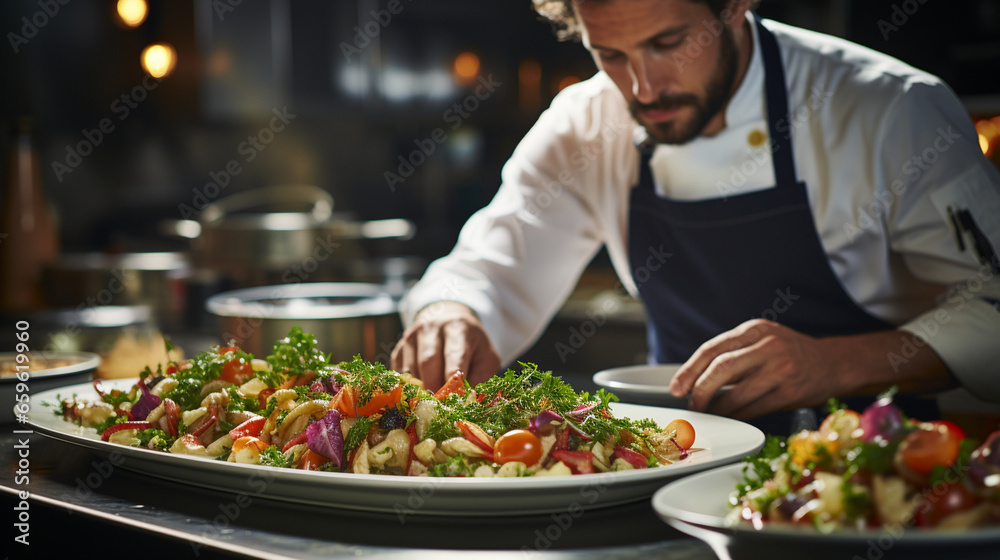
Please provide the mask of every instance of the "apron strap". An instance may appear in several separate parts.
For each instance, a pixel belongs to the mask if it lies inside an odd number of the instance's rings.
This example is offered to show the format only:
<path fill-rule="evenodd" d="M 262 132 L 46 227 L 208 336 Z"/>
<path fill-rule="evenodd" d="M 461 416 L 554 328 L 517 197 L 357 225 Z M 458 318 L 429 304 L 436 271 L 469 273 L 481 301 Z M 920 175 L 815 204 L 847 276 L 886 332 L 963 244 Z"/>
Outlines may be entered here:
<path fill-rule="evenodd" d="M 773 34 L 764 27 L 759 16 L 754 13 L 755 23 L 758 30 L 764 67 L 769 133 L 773 143 L 772 158 L 776 185 L 794 186 L 797 182 L 792 147 L 787 92 L 784 69 L 777 42 Z M 777 124 L 783 121 L 786 132 L 779 132 Z"/>

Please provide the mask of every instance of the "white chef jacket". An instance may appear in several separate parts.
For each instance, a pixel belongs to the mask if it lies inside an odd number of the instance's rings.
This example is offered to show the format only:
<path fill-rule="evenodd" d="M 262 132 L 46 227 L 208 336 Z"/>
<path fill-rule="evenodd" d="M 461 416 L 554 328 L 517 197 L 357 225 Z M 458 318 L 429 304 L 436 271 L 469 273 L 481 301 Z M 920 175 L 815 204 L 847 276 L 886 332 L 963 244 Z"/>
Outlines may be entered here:
<path fill-rule="evenodd" d="M 947 209 L 967 209 L 995 249 L 1000 251 L 1000 172 L 983 156 L 970 117 L 952 91 L 939 79 L 892 58 L 844 40 L 764 20 L 779 42 L 787 80 L 790 115 L 784 124 L 791 129 L 797 174 L 806 184 L 814 219 L 832 268 L 848 294 L 866 311 L 927 341 L 967 389 L 981 398 L 1000 401 L 1000 275 L 981 263 L 967 234 L 962 251 Z M 505 364 L 530 347 L 568 296 L 585 267 L 603 243 L 626 290 L 637 296 L 627 253 L 629 191 L 638 180 L 639 154 L 632 141 L 637 127 L 618 88 L 601 71 L 592 78 L 561 91 L 521 142 L 502 171 L 502 184 L 492 202 L 468 220 L 452 253 L 434 262 L 401 303 L 401 314 L 407 326 L 422 307 L 440 300 L 461 301 L 476 312 Z M 763 64 L 756 29 L 748 12 L 755 45 L 745 76 L 725 110 L 726 127 L 714 137 L 699 137 L 683 145 L 658 145 L 650 161 L 658 194 L 678 200 L 710 199 L 774 187 L 766 117 Z M 896 367 L 913 353 L 902 344 L 887 360 Z"/>

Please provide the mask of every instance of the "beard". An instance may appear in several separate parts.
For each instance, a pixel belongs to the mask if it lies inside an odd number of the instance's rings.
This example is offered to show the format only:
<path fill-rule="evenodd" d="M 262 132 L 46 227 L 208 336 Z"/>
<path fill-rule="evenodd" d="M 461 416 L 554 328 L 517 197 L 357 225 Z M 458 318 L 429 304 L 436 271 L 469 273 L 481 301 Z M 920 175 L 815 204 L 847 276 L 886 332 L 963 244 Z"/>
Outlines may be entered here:
<path fill-rule="evenodd" d="M 691 93 L 669 95 L 661 92 L 658 100 L 651 104 L 642 104 L 633 99 L 629 107 L 632 116 L 645 128 L 651 139 L 658 143 L 669 144 L 684 144 L 698 136 L 708 124 L 724 107 L 731 93 L 735 79 L 738 60 L 734 37 L 731 30 L 725 27 L 721 35 L 719 62 L 706 87 L 706 92 L 704 98 Z M 673 110 L 686 107 L 693 109 L 693 115 L 685 119 L 679 118 L 664 122 L 650 124 L 643 121 L 641 115 L 644 110 Z"/>

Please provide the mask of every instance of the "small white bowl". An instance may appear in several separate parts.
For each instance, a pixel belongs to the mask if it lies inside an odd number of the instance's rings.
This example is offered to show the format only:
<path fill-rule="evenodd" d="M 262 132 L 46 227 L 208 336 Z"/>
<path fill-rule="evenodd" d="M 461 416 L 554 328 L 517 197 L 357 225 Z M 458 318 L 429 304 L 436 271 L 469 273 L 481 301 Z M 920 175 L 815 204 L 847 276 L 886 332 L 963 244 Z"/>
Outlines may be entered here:
<path fill-rule="evenodd" d="M 669 384 L 682 364 L 660 364 L 658 365 L 636 365 L 607 369 L 594 374 L 593 379 L 594 383 L 617 395 L 623 402 L 627 402 L 675 408 L 687 408 L 688 402 L 686 397 L 674 397 L 669 390 Z"/>

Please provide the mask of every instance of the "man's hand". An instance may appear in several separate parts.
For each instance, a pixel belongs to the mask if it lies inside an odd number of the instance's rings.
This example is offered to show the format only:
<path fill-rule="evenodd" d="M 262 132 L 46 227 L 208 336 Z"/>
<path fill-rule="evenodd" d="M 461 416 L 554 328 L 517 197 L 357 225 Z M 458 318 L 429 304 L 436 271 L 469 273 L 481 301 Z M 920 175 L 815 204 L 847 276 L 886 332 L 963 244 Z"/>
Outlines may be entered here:
<path fill-rule="evenodd" d="M 426 307 L 415 317 L 414 322 L 406 331 L 392 352 L 391 367 L 397 371 L 410 373 L 423 380 L 426 389 L 433 391 L 442 386 L 447 378 L 457 370 L 463 371 L 473 385 L 494 375 L 500 368 L 500 357 L 492 346 L 478 317 L 465 305 L 454 302 L 437 302 Z"/>
<path fill-rule="evenodd" d="M 671 394 L 679 397 L 690 393 L 690 409 L 704 411 L 718 391 L 722 386 L 732 386 L 713 403 L 711 412 L 743 419 L 747 419 L 778 410 L 819 405 L 831 397 L 855 394 L 873 394 L 897 384 L 903 391 L 940 390 L 954 385 L 955 381 L 939 357 L 919 338 L 909 333 L 896 330 L 842 337 L 813 338 L 771 321 L 756 319 L 747 322 L 704 343 L 678 371 L 670 385 Z M 888 355 L 907 343 L 920 349 L 902 368 L 889 362 Z"/>

